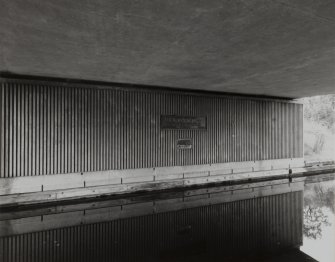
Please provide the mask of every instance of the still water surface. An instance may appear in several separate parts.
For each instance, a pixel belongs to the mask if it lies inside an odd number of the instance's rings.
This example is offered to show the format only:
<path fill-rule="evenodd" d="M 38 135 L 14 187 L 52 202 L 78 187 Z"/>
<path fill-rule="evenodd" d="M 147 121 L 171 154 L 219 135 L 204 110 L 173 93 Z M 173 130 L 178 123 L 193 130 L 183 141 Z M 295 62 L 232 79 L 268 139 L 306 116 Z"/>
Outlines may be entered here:
<path fill-rule="evenodd" d="M 334 176 L 327 175 L 328 181 L 318 181 L 322 178 L 314 179 L 279 180 L 226 186 L 218 186 L 122 198 L 97 199 L 93 201 L 73 203 L 55 206 L 38 206 L 13 210 L 0 210 L 0 261 L 160 261 L 334 261 L 334 195 L 335 187 Z"/>
<path fill-rule="evenodd" d="M 335 262 L 335 214 L 334 216 L 335 208 L 335 184 L 334 175 L 325 177 L 330 179 L 326 182 L 321 179 L 312 179 L 312 181 L 306 180 L 306 184 L 304 188 L 304 210 L 303 245 L 301 250 L 317 260 L 321 262 Z M 316 180 L 321 180 L 321 181 L 314 181 Z"/>

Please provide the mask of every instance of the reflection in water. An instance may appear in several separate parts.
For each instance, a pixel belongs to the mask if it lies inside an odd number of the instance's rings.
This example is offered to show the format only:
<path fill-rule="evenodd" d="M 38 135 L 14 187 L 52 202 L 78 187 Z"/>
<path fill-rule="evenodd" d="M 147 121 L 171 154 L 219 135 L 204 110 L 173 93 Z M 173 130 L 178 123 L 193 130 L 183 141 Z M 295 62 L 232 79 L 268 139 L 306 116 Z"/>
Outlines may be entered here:
<path fill-rule="evenodd" d="M 330 175 L 314 177 L 307 179 L 304 192 L 304 225 L 303 229 L 304 239 L 304 244 L 301 249 L 303 251 L 311 256 L 321 262 L 335 262 L 335 251 L 334 253 L 335 240 L 335 179 L 334 181 L 335 174 Z M 326 179 L 327 181 L 322 181 Z"/>
<path fill-rule="evenodd" d="M 322 228 L 325 226 L 329 226 L 331 225 L 328 220 L 328 216 L 324 214 L 323 209 L 319 207 L 315 207 L 307 206 L 305 207 L 304 208 L 304 224 L 303 231 L 304 235 L 308 238 L 312 238 L 314 239 L 321 238 Z"/>
<path fill-rule="evenodd" d="M 287 180 L 242 185 L 214 187 L 148 196 L 123 198 L 53 207 L 43 207 L 32 209 L 22 209 L 15 212 L 0 212 L 0 261 L 137 261 L 141 260 L 188 261 L 197 261 L 226 258 L 230 261 L 269 261 L 311 261 L 301 253 L 292 250 L 278 253 L 280 250 L 299 247 L 302 243 L 303 185 L 302 180 L 287 184 Z M 271 251 L 276 253 L 275 260 L 266 254 Z"/>

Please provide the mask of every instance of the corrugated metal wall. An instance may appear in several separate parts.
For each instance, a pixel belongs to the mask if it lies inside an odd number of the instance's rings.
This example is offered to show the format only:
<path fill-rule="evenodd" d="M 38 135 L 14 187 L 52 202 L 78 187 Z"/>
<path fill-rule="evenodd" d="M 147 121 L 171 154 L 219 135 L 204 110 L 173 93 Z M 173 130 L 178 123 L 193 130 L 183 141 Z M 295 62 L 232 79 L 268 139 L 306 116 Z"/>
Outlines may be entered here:
<path fill-rule="evenodd" d="M 1 81 L 0 98 L 0 177 L 10 177 L 120 169 L 189 165 L 271 159 L 303 157 L 302 128 L 303 118 L 301 105 L 287 102 L 214 95 L 192 94 L 173 91 L 155 91 L 100 87 L 93 88 L 85 85 L 17 80 L 3 80 Z M 207 117 L 207 130 L 160 130 L 160 115 L 203 116 Z M 181 150 L 176 148 L 176 141 L 181 138 L 191 138 L 193 142 L 193 149 Z"/>
<path fill-rule="evenodd" d="M 303 191 L 289 193 L 201 207 L 111 221 L 107 222 L 63 228 L 0 238 L 0 260 L 4 262 L 14 261 L 118 261 L 123 260 L 136 261 L 147 256 L 156 256 L 163 253 L 172 255 L 177 251 L 186 252 L 193 248 L 205 248 L 208 252 L 225 254 L 262 251 L 274 248 L 295 247 L 302 244 L 302 211 Z"/>

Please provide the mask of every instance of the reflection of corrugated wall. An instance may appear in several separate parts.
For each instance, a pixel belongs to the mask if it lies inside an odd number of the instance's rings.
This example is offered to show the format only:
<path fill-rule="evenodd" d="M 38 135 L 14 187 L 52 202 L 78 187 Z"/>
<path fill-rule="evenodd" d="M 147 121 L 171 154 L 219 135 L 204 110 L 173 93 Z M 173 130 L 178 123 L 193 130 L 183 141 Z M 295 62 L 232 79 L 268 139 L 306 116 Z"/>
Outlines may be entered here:
<path fill-rule="evenodd" d="M 264 251 L 272 248 L 295 247 L 302 244 L 302 205 L 303 195 L 302 191 L 295 192 L 213 205 L 162 213 L 129 218 L 100 223 L 62 228 L 45 231 L 17 235 L 0 238 L 0 260 L 5 262 L 10 261 L 112 261 L 124 258 L 131 260 L 143 258 L 148 255 L 173 254 L 177 251 L 184 252 L 195 251 L 203 248 L 210 252 L 219 252 L 223 254 L 234 252 Z"/>
<path fill-rule="evenodd" d="M 119 169 L 190 165 L 270 159 L 302 157 L 302 105 L 287 102 L 215 95 L 193 94 L 174 91 L 158 91 L 136 89 L 112 88 L 104 86 L 89 86 L 85 85 L 2 79 L 1 83 L 0 96 L 0 177 L 9 177 Z M 160 130 L 160 115 L 203 116 L 207 117 L 207 130 Z M 194 148 L 182 150 L 176 148 L 176 140 L 182 138 L 192 138 Z"/>

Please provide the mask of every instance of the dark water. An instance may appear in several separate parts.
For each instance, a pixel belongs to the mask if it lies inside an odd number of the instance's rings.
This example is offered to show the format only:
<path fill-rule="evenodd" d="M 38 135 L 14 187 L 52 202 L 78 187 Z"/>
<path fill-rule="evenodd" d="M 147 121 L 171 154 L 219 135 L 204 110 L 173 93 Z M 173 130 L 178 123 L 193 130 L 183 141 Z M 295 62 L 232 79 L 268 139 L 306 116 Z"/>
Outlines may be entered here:
<path fill-rule="evenodd" d="M 229 186 L 220 186 L 123 198 L 97 199 L 93 201 L 54 206 L 43 206 L 13 210 L 0 210 L 0 261 L 214 261 L 316 261 L 306 255 L 302 251 L 321 261 L 334 261 L 333 257 L 334 235 L 328 232 L 334 229 L 334 180 L 320 182 L 309 178 L 307 185 L 302 178 L 293 181 L 281 180 Z"/>

